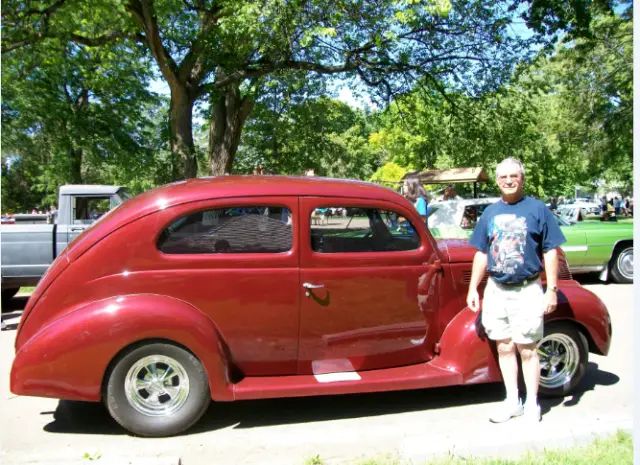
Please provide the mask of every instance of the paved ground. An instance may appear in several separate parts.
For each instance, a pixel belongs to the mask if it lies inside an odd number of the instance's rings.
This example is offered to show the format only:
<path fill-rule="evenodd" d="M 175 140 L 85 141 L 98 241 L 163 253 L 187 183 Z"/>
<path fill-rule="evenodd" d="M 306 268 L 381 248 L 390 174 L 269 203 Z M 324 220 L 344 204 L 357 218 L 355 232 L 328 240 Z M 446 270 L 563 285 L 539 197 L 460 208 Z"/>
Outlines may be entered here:
<path fill-rule="evenodd" d="M 176 465 L 181 458 L 183 465 L 215 464 L 303 464 L 305 460 L 318 455 L 328 464 L 351 463 L 357 459 L 388 454 L 397 455 L 415 463 L 440 454 L 511 455 L 527 449 L 568 446 L 590 440 L 594 434 L 607 434 L 620 428 L 631 431 L 633 398 L 632 345 L 632 286 L 600 284 L 590 276 L 582 282 L 605 301 L 612 315 L 614 338 L 609 357 L 591 356 L 587 375 L 577 395 L 568 398 L 543 401 L 543 422 L 531 429 L 520 418 L 501 425 L 489 424 L 487 417 L 503 394 L 499 384 L 404 392 L 330 397 L 252 401 L 215 405 L 189 435 L 165 439 L 142 439 L 126 435 L 100 405 L 13 396 L 8 390 L 8 377 L 13 351 L 14 329 L 22 312 L 16 311 L 3 316 L 11 328 L 0 335 L 0 464 L 48 463 L 57 464 L 89 463 L 85 453 L 102 464 L 133 464 Z M 13 303 L 20 308 L 21 300 Z"/>

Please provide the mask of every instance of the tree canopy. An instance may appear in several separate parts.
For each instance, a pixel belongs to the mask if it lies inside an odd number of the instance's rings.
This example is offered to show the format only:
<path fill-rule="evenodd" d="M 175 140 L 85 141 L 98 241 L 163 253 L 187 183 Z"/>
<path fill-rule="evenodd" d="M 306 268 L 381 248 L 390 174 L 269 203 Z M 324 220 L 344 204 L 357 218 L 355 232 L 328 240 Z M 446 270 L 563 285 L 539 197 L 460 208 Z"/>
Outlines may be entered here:
<path fill-rule="evenodd" d="M 95 0 L 89 3 L 76 0 L 9 0 L 3 3 L 2 70 L 2 123 L 3 195 L 16 209 L 53 201 L 56 186 L 67 182 L 116 182 L 132 186 L 135 192 L 173 179 L 228 172 L 251 172 L 258 164 L 270 172 L 297 174 L 312 167 L 320 175 L 368 179 L 412 169 L 482 166 L 489 171 L 502 156 L 515 155 L 530 165 L 530 189 L 540 196 L 570 192 L 575 183 L 600 179 L 631 185 L 632 109 L 632 7 L 612 9 L 607 1 L 515 0 L 497 3 L 484 0 L 321 1 Z M 330 89 L 347 86 L 369 95 L 377 105 L 363 110 L 336 100 Z M 170 88 L 168 99 L 148 91 L 151 80 L 160 79 Z"/>

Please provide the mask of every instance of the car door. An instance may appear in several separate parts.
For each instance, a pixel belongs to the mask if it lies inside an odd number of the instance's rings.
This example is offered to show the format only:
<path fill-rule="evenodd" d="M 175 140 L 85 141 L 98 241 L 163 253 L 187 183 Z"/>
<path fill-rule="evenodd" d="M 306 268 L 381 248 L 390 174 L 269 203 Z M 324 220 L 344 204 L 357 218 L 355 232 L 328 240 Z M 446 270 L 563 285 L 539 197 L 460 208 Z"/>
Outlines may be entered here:
<path fill-rule="evenodd" d="M 562 233 L 565 235 L 566 241 L 561 247 L 565 254 L 570 268 L 573 268 L 585 265 L 588 249 L 587 236 L 584 229 L 578 224 L 569 224 L 561 219 L 559 221 Z"/>
<path fill-rule="evenodd" d="M 300 277 L 301 287 L 299 356 L 298 373 L 318 375 L 378 369 L 424 362 L 432 357 L 434 340 L 437 331 L 438 289 L 441 277 L 437 249 L 416 211 L 388 202 L 360 199 L 300 198 L 300 240 L 301 248 Z M 320 211 L 337 211 L 342 213 L 323 218 L 314 213 Z"/>
<path fill-rule="evenodd" d="M 169 288 L 173 297 L 188 303 L 208 315 L 218 328 L 229 351 L 229 358 L 240 373 L 247 376 L 295 375 L 297 368 L 299 300 L 299 262 L 297 232 L 298 197 L 294 196 L 259 196 L 200 201 L 171 208 L 158 217 L 159 224 L 152 229 L 161 230 L 157 240 L 157 257 L 162 268 L 156 272 L 154 288 L 147 282 L 145 292 L 166 293 Z"/>

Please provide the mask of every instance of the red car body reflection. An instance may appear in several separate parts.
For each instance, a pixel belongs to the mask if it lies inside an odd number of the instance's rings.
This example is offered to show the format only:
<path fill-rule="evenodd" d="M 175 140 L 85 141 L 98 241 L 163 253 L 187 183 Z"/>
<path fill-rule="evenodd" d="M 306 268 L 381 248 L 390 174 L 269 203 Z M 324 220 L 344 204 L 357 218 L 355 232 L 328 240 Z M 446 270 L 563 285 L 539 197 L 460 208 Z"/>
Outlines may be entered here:
<path fill-rule="evenodd" d="M 193 355 L 204 369 L 210 397 L 215 401 L 397 390 L 500 381 L 500 376 L 492 346 L 483 336 L 475 314 L 465 307 L 473 251 L 465 241 L 435 241 L 411 204 L 394 191 L 368 183 L 317 178 L 226 176 L 186 181 L 151 190 L 124 203 L 76 239 L 48 270 L 30 299 L 19 325 L 11 374 L 11 390 L 14 394 L 101 402 L 115 362 L 131 348 L 158 341 L 175 346 Z M 288 251 L 273 253 L 213 253 L 165 253 L 158 248 L 163 234 L 178 220 L 198 211 L 241 211 L 249 205 L 261 212 L 275 205 L 288 215 L 291 240 Z M 312 221 L 313 211 L 323 209 L 390 211 L 412 223 L 415 245 L 412 249 L 321 253 L 313 249 L 313 235 L 324 233 Z M 558 310 L 547 319 L 572 326 L 585 340 L 591 353 L 608 354 L 611 332 L 608 312 L 601 300 L 572 280 L 562 257 Z M 370 234 L 344 241 L 374 240 L 379 233 L 373 221 Z M 129 428 L 139 434 L 160 435 L 177 431 L 152 432 Z M 330 244 L 326 234 L 322 239 L 325 248 Z M 331 216 L 327 228 L 338 221 Z"/>

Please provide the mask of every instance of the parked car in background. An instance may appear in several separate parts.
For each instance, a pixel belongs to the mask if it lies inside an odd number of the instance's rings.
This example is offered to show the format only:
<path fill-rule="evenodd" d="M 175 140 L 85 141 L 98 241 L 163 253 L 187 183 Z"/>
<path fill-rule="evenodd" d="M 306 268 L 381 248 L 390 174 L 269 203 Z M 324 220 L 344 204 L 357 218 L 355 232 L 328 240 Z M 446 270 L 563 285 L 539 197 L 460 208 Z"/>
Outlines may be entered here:
<path fill-rule="evenodd" d="M 398 390 L 493 382 L 501 380 L 493 345 L 485 338 L 476 313 L 465 307 L 474 251 L 464 240 L 435 241 L 411 203 L 396 192 L 370 183 L 316 178 L 222 176 L 208 179 L 194 179 L 154 189 L 129 200 L 76 239 L 56 260 L 31 296 L 17 330 L 10 388 L 14 394 L 103 402 L 113 417 L 127 430 L 143 436 L 168 436 L 188 429 L 202 416 L 211 400 L 218 401 Z M 599 298 L 571 279 L 565 258 L 561 253 L 558 310 L 546 318 L 544 337 L 538 347 L 541 358 L 541 393 L 564 396 L 574 390 L 585 373 L 589 353 L 608 354 L 612 327 L 607 309 Z M 345 211 L 320 223 L 312 221 L 315 211 L 335 209 Z"/>
<path fill-rule="evenodd" d="M 574 208 L 579 207 L 583 216 L 586 216 L 590 214 L 595 215 L 601 214 L 601 208 L 600 204 L 591 200 L 587 198 L 578 198 L 574 199 L 570 199 L 565 203 L 558 206 L 559 213 L 562 209 L 569 208 Z"/>
<path fill-rule="evenodd" d="M 582 213 L 582 206 L 563 205 L 563 216 L 554 214 L 567 241 L 562 247 L 566 255 L 572 274 L 592 272 L 601 272 L 600 278 L 607 281 L 609 274 L 616 283 L 633 283 L 633 224 L 592 221 L 577 221 Z M 429 228 L 435 238 L 469 238 L 479 217 L 487 206 L 499 200 L 499 198 L 489 198 L 485 199 L 466 199 L 458 201 L 438 202 L 430 204 Z"/>
<path fill-rule="evenodd" d="M 72 240 L 108 211 L 123 203 L 129 197 L 122 186 L 87 185 L 66 185 L 59 188 L 58 208 L 55 215 L 43 214 L 14 214 L 12 222 L 0 226 L 1 258 L 1 278 L 2 300 L 13 298 L 21 286 L 35 286 L 54 260 Z"/>

